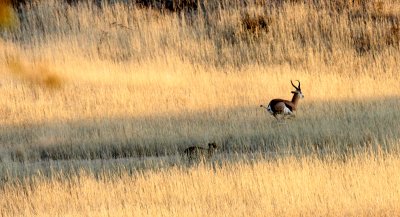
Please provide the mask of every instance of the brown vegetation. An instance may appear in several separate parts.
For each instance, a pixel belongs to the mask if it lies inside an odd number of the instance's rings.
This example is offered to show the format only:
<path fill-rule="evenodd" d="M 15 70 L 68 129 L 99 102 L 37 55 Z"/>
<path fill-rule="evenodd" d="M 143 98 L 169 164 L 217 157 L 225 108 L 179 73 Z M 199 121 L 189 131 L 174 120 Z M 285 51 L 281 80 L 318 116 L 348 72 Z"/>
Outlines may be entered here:
<path fill-rule="evenodd" d="M 397 26 L 392 26 L 388 31 L 386 35 L 386 41 L 388 45 L 393 45 L 391 46 L 399 47 L 400 45 L 400 25 L 395 25 Z"/>
<path fill-rule="evenodd" d="M 10 57 L 7 61 L 7 65 L 10 72 L 14 75 L 29 82 L 30 83 L 42 86 L 46 88 L 50 88 L 52 89 L 61 87 L 63 82 L 60 76 L 55 72 L 49 69 L 45 64 L 31 65 L 23 62 L 20 58 L 16 57 Z"/>
<path fill-rule="evenodd" d="M 255 15 L 250 15 L 249 13 L 245 13 L 242 17 L 241 21 L 243 27 L 245 31 L 247 31 L 256 37 L 260 37 L 262 34 L 262 32 L 267 33 L 269 32 L 269 27 L 271 24 L 272 20 L 268 17 L 265 15 L 259 15 L 261 14 Z"/>
<path fill-rule="evenodd" d="M 12 7 L 10 0 L 0 0 L 0 32 L 4 30 L 5 29 L 10 29 L 14 28 L 17 24 L 18 22 L 17 17 Z"/>

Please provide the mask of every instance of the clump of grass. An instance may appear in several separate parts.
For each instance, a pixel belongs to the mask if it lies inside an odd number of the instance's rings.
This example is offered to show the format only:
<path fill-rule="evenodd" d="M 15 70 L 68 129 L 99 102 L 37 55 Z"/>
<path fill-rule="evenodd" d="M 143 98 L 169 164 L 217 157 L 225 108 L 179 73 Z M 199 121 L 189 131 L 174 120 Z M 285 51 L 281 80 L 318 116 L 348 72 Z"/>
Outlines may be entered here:
<path fill-rule="evenodd" d="M 18 23 L 18 19 L 16 14 L 15 13 L 10 0 L 0 0 L 0 30 L 3 29 L 7 29 L 14 28 Z"/>
<path fill-rule="evenodd" d="M 271 18 L 264 14 L 255 14 L 245 13 L 243 14 L 241 20 L 242 26 L 245 32 L 247 32 L 256 37 L 261 37 L 259 36 L 263 34 L 261 33 L 268 33 L 272 20 Z"/>
<path fill-rule="evenodd" d="M 175 12 L 179 13 L 183 11 L 186 12 L 193 12 L 197 10 L 198 10 L 198 4 L 199 2 L 195 0 L 136 0 L 134 5 L 136 5 L 143 8 L 151 8 L 156 9 L 162 11 Z"/>
<path fill-rule="evenodd" d="M 399 2 L 378 1 L 372 1 L 368 6 L 367 12 L 371 17 L 372 20 L 380 22 L 386 22 L 392 24 L 398 24 L 400 20 L 400 13 L 399 15 L 400 10 L 399 6 Z"/>
<path fill-rule="evenodd" d="M 109 31 L 102 31 L 102 33 L 97 44 L 97 49 L 99 58 L 103 60 L 111 60 L 115 62 L 124 62 L 129 61 L 134 54 L 130 46 L 132 43 L 131 38 L 125 36 L 132 34 L 133 31 L 134 30 L 124 25 L 115 22 L 110 24 Z"/>
<path fill-rule="evenodd" d="M 397 47 L 400 45 L 400 26 L 398 25 L 394 25 L 387 31 L 386 36 L 386 43 L 389 45 Z"/>
<path fill-rule="evenodd" d="M 52 89 L 60 88 L 62 86 L 63 82 L 62 78 L 54 71 L 44 64 L 35 65 L 33 64 L 28 64 L 24 62 L 18 57 L 12 57 L 8 59 L 7 66 L 11 73 L 33 84 Z"/>
<path fill-rule="evenodd" d="M 11 153 L 11 160 L 14 161 L 23 163 L 24 162 L 27 160 L 27 156 L 24 150 L 20 147 L 18 148 L 12 152 Z"/>
<path fill-rule="evenodd" d="M 318 1 L 327 4 L 328 4 L 328 8 L 333 11 L 339 13 L 346 13 L 351 12 L 360 11 L 364 10 L 366 6 L 371 0 L 334 0 L 330 1 Z"/>
<path fill-rule="evenodd" d="M 81 144 L 78 146 L 72 146 L 64 144 L 55 145 L 44 147 L 40 146 L 38 147 L 28 148 L 30 154 L 26 157 L 31 161 L 64 160 L 85 160 L 104 159 L 102 160 L 125 158 L 139 157 L 160 156 L 164 156 L 166 151 L 158 147 L 152 146 L 145 146 L 134 144 L 95 144 L 97 145 L 89 144 Z M 18 158 L 11 157 L 13 161 L 18 161 Z M 11 153 L 12 157 L 15 153 Z"/>
<path fill-rule="evenodd" d="M 371 39 L 369 35 L 361 34 L 360 35 L 356 35 L 352 37 L 353 43 L 354 48 L 356 52 L 360 55 L 363 55 L 369 52 L 372 48 Z"/>

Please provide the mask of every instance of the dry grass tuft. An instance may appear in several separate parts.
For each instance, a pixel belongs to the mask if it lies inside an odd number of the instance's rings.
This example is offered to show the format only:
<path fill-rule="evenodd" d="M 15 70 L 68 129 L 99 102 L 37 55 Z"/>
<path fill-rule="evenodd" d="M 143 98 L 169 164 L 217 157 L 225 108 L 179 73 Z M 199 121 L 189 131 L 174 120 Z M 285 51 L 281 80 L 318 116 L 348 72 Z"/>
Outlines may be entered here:
<path fill-rule="evenodd" d="M 21 149 L 23 148 L 17 148 L 16 150 L 11 153 L 11 160 L 18 162 L 21 162 L 22 163 L 26 161 L 27 159 L 27 158 L 26 154 L 24 150 Z"/>
<path fill-rule="evenodd" d="M 399 24 L 400 20 L 400 2 L 396 1 L 371 1 L 367 8 L 367 11 L 371 17 L 372 20 L 380 22 L 387 22 L 393 24 Z"/>
<path fill-rule="evenodd" d="M 0 30 L 5 29 L 11 29 L 18 25 L 18 19 L 16 14 L 15 13 L 10 0 L 0 0 Z"/>
<path fill-rule="evenodd" d="M 261 37 L 259 36 L 263 33 L 261 32 L 268 33 L 269 29 L 272 21 L 273 20 L 264 14 L 254 14 L 244 13 L 246 14 L 242 15 L 241 22 L 244 30 L 256 37 Z"/>
<path fill-rule="evenodd" d="M 391 46 L 399 47 L 400 45 L 400 26 L 398 25 L 394 26 L 392 26 L 386 34 L 386 41 L 388 45 L 393 45 Z"/>
<path fill-rule="evenodd" d="M 161 11 L 176 12 L 181 13 L 179 12 L 186 11 L 184 12 L 190 11 L 195 12 L 198 8 L 198 4 L 203 1 L 189 0 L 136 0 L 134 5 L 136 5 L 143 8 L 151 8 L 156 9 Z"/>
<path fill-rule="evenodd" d="M 16 76 L 33 84 L 52 89 L 56 89 L 61 87 L 63 83 L 63 79 L 59 75 L 44 64 L 35 65 L 33 64 L 29 64 L 23 61 L 18 57 L 12 57 L 8 59 L 7 64 L 8 68 L 12 74 Z"/>
<path fill-rule="evenodd" d="M 371 39 L 368 35 L 357 35 L 352 37 L 353 43 L 354 48 L 357 53 L 361 55 L 368 53 L 372 48 Z"/>

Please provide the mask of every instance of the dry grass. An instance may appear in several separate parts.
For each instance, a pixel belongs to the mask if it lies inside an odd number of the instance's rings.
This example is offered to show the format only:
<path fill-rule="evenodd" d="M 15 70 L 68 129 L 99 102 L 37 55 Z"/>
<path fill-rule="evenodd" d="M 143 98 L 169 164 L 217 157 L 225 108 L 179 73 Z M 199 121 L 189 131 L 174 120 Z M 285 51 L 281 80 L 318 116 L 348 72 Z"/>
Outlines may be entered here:
<path fill-rule="evenodd" d="M 183 9 L 176 13 L 117 3 L 100 7 L 90 4 L 69 5 L 61 1 L 45 0 L 20 9 L 19 22 L 8 22 L 15 14 L 7 4 L 0 2 L 0 181 L 1 185 L 0 212 L 2 216 L 101 216 L 105 215 L 174 216 L 237 216 L 241 215 L 266 216 L 340 216 L 397 215 L 400 182 L 398 178 L 400 129 L 399 60 L 399 1 L 291 1 L 251 2 L 242 6 L 232 2 L 210 3 L 193 10 Z M 286 124 L 280 124 L 258 107 L 273 98 L 290 98 L 290 80 L 301 80 L 305 100 L 300 101 L 297 117 Z M 184 168 L 175 154 L 194 144 L 206 144 L 211 141 L 222 144 L 212 169 L 207 166 Z M 246 156 L 256 152 L 268 157 L 259 160 L 228 163 L 234 159 L 233 153 Z M 364 155 L 362 150 L 379 150 Z M 148 167 L 158 170 L 137 172 Z"/>
<path fill-rule="evenodd" d="M 7 65 L 10 72 L 21 79 L 27 80 L 28 82 L 42 86 L 46 88 L 60 88 L 62 84 L 62 80 L 58 74 L 49 70 L 44 63 L 42 64 L 31 66 L 30 67 L 27 63 L 23 63 L 18 57 L 12 57 L 7 61 L 8 65 Z"/>
<path fill-rule="evenodd" d="M 307 157 L 299 159 L 289 157 L 274 161 L 261 160 L 224 165 L 213 170 L 205 165 L 188 169 L 172 168 L 160 171 L 138 173 L 131 176 L 124 171 L 120 175 L 104 174 L 97 178 L 90 173 L 81 172 L 67 179 L 57 174 L 51 179 L 43 178 L 39 175 L 30 181 L 24 181 L 14 185 L 6 185 L 1 189 L 0 208 L 4 216 L 161 216 L 301 216 L 397 216 L 399 212 L 400 185 L 399 172 L 400 161 L 398 156 L 369 154 L 365 154 L 351 158 L 345 163 L 334 160 Z"/>
<path fill-rule="evenodd" d="M 204 143 L 215 140 L 223 145 L 223 150 L 235 151 L 248 150 L 269 150 L 299 145 L 303 147 L 328 146 L 338 149 L 392 143 L 398 139 L 397 117 L 398 99 L 398 46 L 396 22 L 398 1 L 377 4 L 353 5 L 343 4 L 350 9 L 336 11 L 324 1 L 314 6 L 307 2 L 286 2 L 276 5 L 248 4 L 243 10 L 227 3 L 222 9 L 212 4 L 206 5 L 206 15 L 195 13 L 190 16 L 177 13 L 163 13 L 143 8 L 130 8 L 123 4 L 108 5 L 101 9 L 94 5 L 81 4 L 76 7 L 60 2 L 50 0 L 37 2 L 26 9 L 17 29 L 3 35 L 1 59 L 2 93 L 0 114 L 2 151 L 6 162 L 18 151 L 26 160 L 119 157 L 168 154 L 176 152 L 194 143 Z M 299 118 L 285 127 L 275 127 L 273 121 L 257 107 L 273 98 L 290 98 L 290 79 L 300 79 L 306 98 L 300 103 Z M 361 10 L 366 16 L 356 15 Z"/>
<path fill-rule="evenodd" d="M 9 0 L 0 0 L 0 31 L 13 29 L 16 26 L 14 25 L 18 25 L 18 19 L 12 7 L 11 6 L 11 1 Z"/>

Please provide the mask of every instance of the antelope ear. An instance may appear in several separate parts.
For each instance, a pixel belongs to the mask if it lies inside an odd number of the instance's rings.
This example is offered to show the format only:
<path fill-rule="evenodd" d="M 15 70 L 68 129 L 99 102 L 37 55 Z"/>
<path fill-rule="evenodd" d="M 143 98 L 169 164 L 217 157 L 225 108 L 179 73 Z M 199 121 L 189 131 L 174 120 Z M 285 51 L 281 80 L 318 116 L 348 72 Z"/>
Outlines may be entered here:
<path fill-rule="evenodd" d="M 295 91 L 291 91 L 291 93 L 296 94 L 298 92 Z"/>

